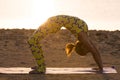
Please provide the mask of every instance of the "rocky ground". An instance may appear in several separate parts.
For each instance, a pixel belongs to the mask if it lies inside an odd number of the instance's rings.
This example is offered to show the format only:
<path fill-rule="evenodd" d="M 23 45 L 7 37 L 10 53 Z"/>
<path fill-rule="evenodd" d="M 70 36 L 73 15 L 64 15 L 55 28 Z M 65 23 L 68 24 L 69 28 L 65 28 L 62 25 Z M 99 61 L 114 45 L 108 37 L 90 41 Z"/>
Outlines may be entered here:
<path fill-rule="evenodd" d="M 88 74 L 70 75 L 27 75 L 4 75 L 0 74 L 0 80 L 63 80 L 61 79 L 68 80 L 120 80 L 120 31 L 102 31 L 90 30 L 89 32 L 89 36 L 97 47 L 100 53 L 101 53 L 103 64 L 105 66 L 114 66 L 118 73 L 114 74 Z M 29 45 L 27 44 L 27 40 L 29 37 L 34 31 L 35 30 L 17 29 L 0 29 L 0 67 L 31 67 L 36 65 L 35 61 L 33 57 L 29 48 Z M 61 30 L 55 34 L 51 34 L 49 35 L 44 39 L 40 42 L 43 44 L 43 49 L 45 52 L 44 57 L 45 55 L 46 66 L 49 67 L 95 67 L 97 66 L 92 57 L 90 53 L 85 57 L 82 57 L 78 55 L 74 52 L 70 58 L 67 58 L 65 52 L 65 44 L 69 42 L 73 42 L 77 39 L 67 30 Z"/>

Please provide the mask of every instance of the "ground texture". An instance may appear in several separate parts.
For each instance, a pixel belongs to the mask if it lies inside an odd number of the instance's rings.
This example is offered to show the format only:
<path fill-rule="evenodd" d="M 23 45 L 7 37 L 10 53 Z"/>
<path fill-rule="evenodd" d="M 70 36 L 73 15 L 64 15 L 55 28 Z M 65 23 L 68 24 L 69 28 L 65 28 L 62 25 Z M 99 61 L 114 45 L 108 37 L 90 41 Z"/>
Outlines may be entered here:
<path fill-rule="evenodd" d="M 6 75 L 0 74 L 0 80 L 63 80 L 61 79 L 66 80 L 120 80 L 120 31 L 102 31 L 90 30 L 89 32 L 89 36 L 92 40 L 98 49 L 101 54 L 104 67 L 105 66 L 109 66 L 107 67 L 113 66 L 115 67 L 118 73 L 114 74 L 91 74 L 63 75 L 20 75 Z M 35 30 L 16 29 L 11 29 L 3 30 L 5 29 L 0 29 L 0 67 L 31 67 L 36 65 L 35 61 L 29 48 L 29 45 L 27 44 L 27 40 L 29 37 L 34 31 Z M 95 67 L 97 66 L 92 57 L 90 53 L 85 57 L 82 57 L 78 55 L 74 52 L 70 58 L 67 58 L 65 52 L 65 44 L 67 44 L 69 42 L 73 42 L 77 39 L 67 30 L 61 30 L 55 34 L 51 34 L 49 35 L 44 39 L 40 42 L 43 44 L 43 49 L 45 52 L 44 57 L 45 55 L 46 66 L 49 67 Z"/>

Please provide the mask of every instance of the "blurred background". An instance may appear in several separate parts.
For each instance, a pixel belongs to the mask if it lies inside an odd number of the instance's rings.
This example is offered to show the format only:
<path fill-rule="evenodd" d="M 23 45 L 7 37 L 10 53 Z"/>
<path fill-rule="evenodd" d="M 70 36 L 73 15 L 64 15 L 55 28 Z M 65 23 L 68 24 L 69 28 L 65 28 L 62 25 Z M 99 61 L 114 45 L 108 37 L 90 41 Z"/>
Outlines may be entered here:
<path fill-rule="evenodd" d="M 22 28 L 29 29 L 34 29 L 38 28 L 40 24 L 42 24 L 45 20 L 51 16 L 56 15 L 62 14 L 76 16 L 84 20 L 88 25 L 90 30 L 110 30 L 108 31 L 120 30 L 120 4 L 120 0 L 0 0 L 0 29 L 4 28 L 7 29 L 7 28 L 11 29 L 15 28 L 22 29 Z"/>

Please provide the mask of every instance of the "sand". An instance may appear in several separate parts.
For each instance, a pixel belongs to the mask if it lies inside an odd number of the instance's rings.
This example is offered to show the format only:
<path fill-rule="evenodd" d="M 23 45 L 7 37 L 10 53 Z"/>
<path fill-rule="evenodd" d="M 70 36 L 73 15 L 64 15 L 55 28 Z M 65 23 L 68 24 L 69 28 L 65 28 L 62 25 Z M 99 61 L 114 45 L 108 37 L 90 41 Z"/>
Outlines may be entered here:
<path fill-rule="evenodd" d="M 114 74 L 86 74 L 68 75 L 44 75 L 38 75 L 40 74 L 32 75 L 4 75 L 0 74 L 0 80 L 63 80 L 61 79 L 66 80 L 120 80 L 120 31 L 102 31 L 90 30 L 89 32 L 89 36 L 92 40 L 98 49 L 101 55 L 103 63 L 104 66 L 107 67 L 114 66 L 118 73 Z M 31 67 L 36 65 L 35 61 L 33 57 L 28 44 L 27 45 L 27 40 L 29 37 L 34 31 L 35 30 L 17 29 L 10 29 L 4 30 L 6 29 L 0 29 L 0 67 Z M 67 30 L 61 30 L 55 34 L 51 34 L 49 35 L 44 39 L 40 42 L 43 44 L 43 49 L 45 52 L 44 57 L 45 55 L 45 60 L 47 68 L 48 67 L 95 67 L 97 66 L 90 53 L 88 53 L 88 55 L 84 57 L 82 57 L 73 52 L 72 56 L 68 58 L 65 53 L 65 46 L 68 42 L 72 42 L 76 41 L 76 38 Z"/>

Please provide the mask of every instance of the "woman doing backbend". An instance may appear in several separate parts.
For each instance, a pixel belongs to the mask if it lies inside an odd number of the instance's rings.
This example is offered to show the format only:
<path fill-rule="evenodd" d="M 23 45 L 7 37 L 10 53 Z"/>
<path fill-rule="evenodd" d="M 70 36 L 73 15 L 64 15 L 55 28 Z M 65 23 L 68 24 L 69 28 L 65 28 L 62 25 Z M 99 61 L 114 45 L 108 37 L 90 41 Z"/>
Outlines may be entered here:
<path fill-rule="evenodd" d="M 41 44 L 38 42 L 40 41 L 44 38 L 49 34 L 51 33 L 55 33 L 60 30 L 63 26 L 71 32 L 77 39 L 78 40 L 74 43 L 70 43 L 66 45 L 66 52 L 68 56 L 70 56 L 73 49 L 79 54 L 79 55 L 84 56 L 89 52 L 91 52 L 92 55 L 99 68 L 100 73 L 101 72 L 103 71 L 103 67 L 101 57 L 99 52 L 95 46 L 92 42 L 90 38 L 89 40 L 88 33 L 88 27 L 86 23 L 82 20 L 78 18 L 73 16 L 63 15 L 59 15 L 51 17 L 46 21 L 46 22 L 41 25 L 40 26 L 33 34 L 29 39 L 28 42 L 29 44 L 33 55 L 36 60 L 36 62 L 38 66 L 36 67 L 30 72 L 28 73 L 45 73 L 46 69 L 44 59 L 44 55 L 43 57 L 44 52 L 43 52 Z"/>

